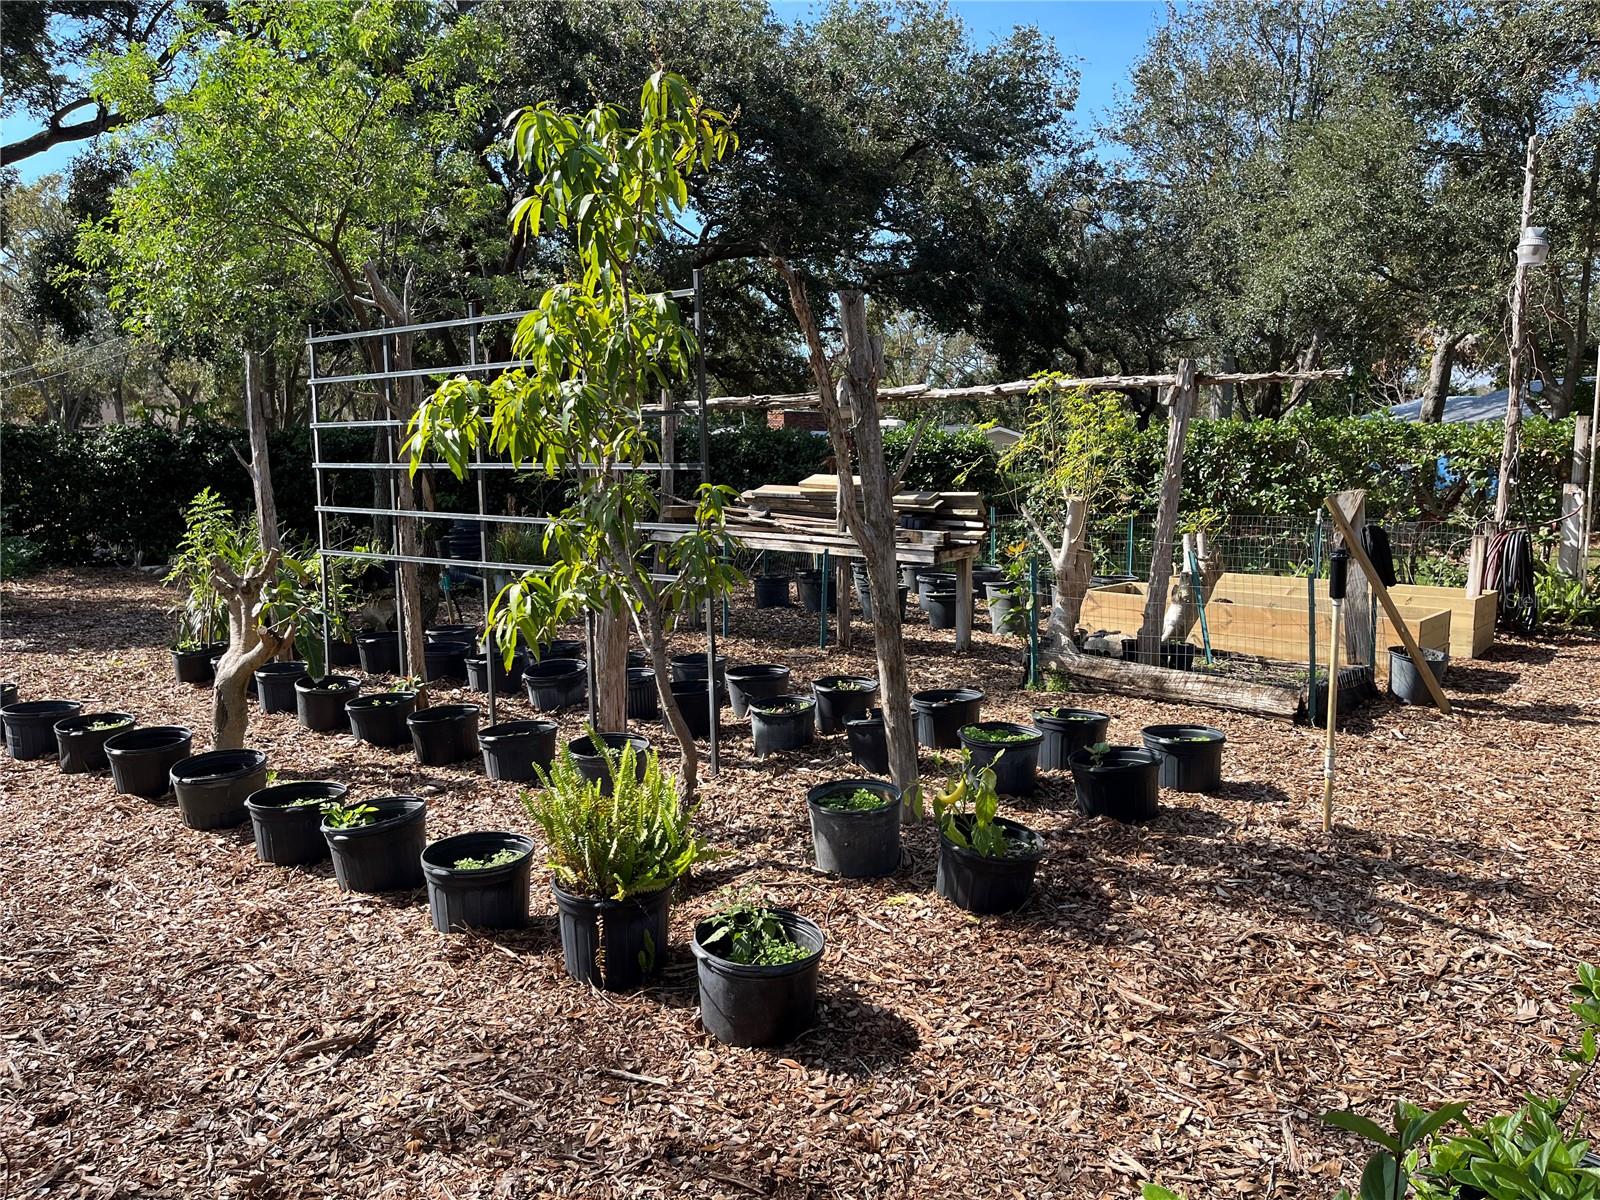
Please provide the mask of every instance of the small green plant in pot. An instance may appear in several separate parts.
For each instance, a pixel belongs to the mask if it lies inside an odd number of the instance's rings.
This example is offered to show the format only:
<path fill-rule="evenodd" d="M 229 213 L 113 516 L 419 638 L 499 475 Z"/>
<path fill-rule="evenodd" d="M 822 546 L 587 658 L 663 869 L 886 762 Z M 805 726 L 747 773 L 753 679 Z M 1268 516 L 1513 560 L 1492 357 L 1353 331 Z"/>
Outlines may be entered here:
<path fill-rule="evenodd" d="M 941 835 L 935 885 L 940 895 L 968 911 L 981 914 L 1010 912 L 1022 906 L 1030 896 L 1037 866 L 1044 853 L 1044 842 L 1037 833 L 1020 824 L 998 816 L 998 796 L 995 773 L 990 767 L 975 765 L 970 752 L 964 749 L 958 774 L 932 800 L 932 811 Z"/>
<path fill-rule="evenodd" d="M 737 1046 L 766 1046 L 788 1042 L 809 1027 L 815 1012 L 818 971 L 826 939 L 818 926 L 799 914 L 749 898 L 739 898 L 696 925 L 692 947 L 697 962 L 702 1024 L 718 1041 Z"/>
<path fill-rule="evenodd" d="M 677 785 L 653 751 L 645 752 L 641 772 L 633 745 L 625 741 L 619 751 L 600 744 L 607 761 L 610 788 L 584 775 L 569 748 L 564 748 L 547 769 L 535 767 L 543 791 L 523 794 L 522 802 L 544 835 L 559 914 L 566 970 L 573 978 L 615 991 L 637 986 L 659 974 L 666 956 L 668 907 L 675 884 L 694 864 L 710 854 L 693 829 L 693 810 L 682 805 Z"/>
<path fill-rule="evenodd" d="M 427 881 L 431 919 L 437 932 L 450 933 L 470 929 L 515 929 L 527 925 L 529 905 L 529 883 L 534 842 L 524 835 L 499 830 L 461 834 L 430 844 L 422 855 L 422 869 Z"/>

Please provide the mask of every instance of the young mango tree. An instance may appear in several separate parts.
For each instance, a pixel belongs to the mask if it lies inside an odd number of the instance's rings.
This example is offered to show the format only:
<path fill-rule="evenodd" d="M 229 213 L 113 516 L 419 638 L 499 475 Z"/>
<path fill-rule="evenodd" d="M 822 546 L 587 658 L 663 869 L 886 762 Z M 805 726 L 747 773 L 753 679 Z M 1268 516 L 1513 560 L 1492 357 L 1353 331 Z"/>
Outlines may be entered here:
<path fill-rule="evenodd" d="M 572 502 L 545 527 L 544 546 L 555 565 L 507 584 L 492 603 L 488 621 L 509 661 L 519 639 L 535 646 L 576 615 L 592 612 L 624 638 L 601 636 L 596 675 L 601 724 L 620 730 L 625 694 L 626 622 L 632 622 L 653 663 L 661 708 L 678 743 L 685 795 L 696 791 L 699 755 L 670 688 L 666 634 L 680 618 L 733 588 L 740 575 L 724 562 L 726 488 L 700 486 L 692 532 L 661 547 L 655 571 L 646 565 L 655 547 L 648 527 L 658 515 L 653 482 L 641 469 L 661 451 L 644 424 L 645 403 L 689 379 L 696 349 L 691 329 L 669 294 L 643 290 L 639 263 L 687 213 L 689 179 L 722 159 L 737 142 L 724 115 L 706 107 L 681 77 L 658 70 L 641 87 L 638 126 L 627 125 L 618 107 L 604 103 L 577 115 L 544 103 L 517 113 L 510 142 L 512 156 L 533 185 L 511 214 L 512 234 L 563 238 L 577 270 L 547 290 L 514 332 L 513 353 L 530 364 L 485 382 L 460 376 L 445 382 L 421 405 L 409 424 L 406 446 L 413 474 L 431 452 L 463 478 L 474 451 L 483 446 L 516 466 L 577 479 Z"/>

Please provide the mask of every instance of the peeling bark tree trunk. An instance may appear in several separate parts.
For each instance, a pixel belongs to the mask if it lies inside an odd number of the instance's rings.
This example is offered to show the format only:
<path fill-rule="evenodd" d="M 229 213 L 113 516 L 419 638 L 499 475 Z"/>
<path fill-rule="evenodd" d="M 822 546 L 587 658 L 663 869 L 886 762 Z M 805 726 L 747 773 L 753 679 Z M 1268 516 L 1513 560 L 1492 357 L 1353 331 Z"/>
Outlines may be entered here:
<path fill-rule="evenodd" d="M 263 586 L 276 573 L 281 551 L 272 548 L 258 567 L 241 577 L 218 558 L 212 562 L 212 583 L 226 603 L 229 628 L 228 645 L 217 665 L 213 691 L 213 749 L 242 749 L 248 725 L 247 685 L 254 671 L 293 641 L 294 628 L 292 623 L 282 632 L 261 627 L 258 620 Z"/>
<path fill-rule="evenodd" d="M 1163 641 L 1186 641 L 1199 617 L 1201 597 L 1210 595 L 1223 571 L 1221 556 L 1212 554 L 1207 535 L 1202 532 L 1197 535 L 1184 534 L 1182 546 L 1183 556 L 1178 574 L 1174 576 L 1169 592 L 1168 606 L 1163 620 L 1161 637 Z M 1197 582 L 1194 567 L 1197 559 L 1200 577 Z"/>
<path fill-rule="evenodd" d="M 1159 662 L 1159 632 L 1164 603 L 1172 570 L 1173 540 L 1181 495 L 1184 450 L 1187 428 L 1195 402 L 1195 362 L 1191 359 L 1181 359 L 1178 367 L 1177 380 L 1171 390 L 1167 449 L 1152 550 L 1151 572 L 1138 642 L 1141 661 L 1153 664 Z"/>
<path fill-rule="evenodd" d="M 1419 412 L 1419 420 L 1423 423 L 1440 423 L 1443 419 L 1446 401 L 1451 383 L 1455 355 L 1458 347 L 1465 335 L 1459 332 L 1440 330 L 1435 333 L 1435 344 L 1426 392 L 1423 397 Z"/>
<path fill-rule="evenodd" d="M 1062 536 L 1057 544 L 1030 514 L 1023 513 L 1034 535 L 1050 554 L 1055 577 L 1050 614 L 1047 627 L 1047 639 L 1058 648 L 1071 647 L 1092 572 L 1093 559 L 1088 540 L 1088 503 L 1084 497 L 1070 496 L 1066 499 Z"/>

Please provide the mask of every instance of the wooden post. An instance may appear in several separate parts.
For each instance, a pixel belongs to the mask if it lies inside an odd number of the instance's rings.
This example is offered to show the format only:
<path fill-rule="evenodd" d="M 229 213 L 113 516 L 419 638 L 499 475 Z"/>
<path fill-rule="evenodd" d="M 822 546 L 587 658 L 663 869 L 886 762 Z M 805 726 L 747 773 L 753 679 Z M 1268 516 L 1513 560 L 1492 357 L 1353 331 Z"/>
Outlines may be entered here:
<path fill-rule="evenodd" d="M 1519 449 L 1524 381 L 1523 323 L 1529 265 L 1520 261 L 1520 254 L 1514 277 L 1511 316 L 1508 379 L 1508 396 L 1502 452 L 1498 481 L 1495 522 L 1497 529 L 1504 529 L 1508 521 L 1513 481 Z M 1520 225 L 1518 233 L 1520 243 L 1522 231 L 1528 228 L 1532 213 L 1535 167 L 1540 138 L 1536 133 L 1528 139 Z"/>
<path fill-rule="evenodd" d="M 955 565 L 956 588 L 955 649 L 958 653 L 970 650 L 972 630 L 973 600 L 973 566 L 971 557 L 962 557 Z"/>
<path fill-rule="evenodd" d="M 1176 381 L 1169 393 L 1169 412 L 1167 449 L 1153 543 L 1151 570 L 1142 623 L 1138 636 L 1140 660 L 1149 663 L 1159 662 L 1159 638 L 1172 568 L 1174 536 L 1181 496 L 1184 444 L 1188 425 L 1196 400 L 1195 361 L 1186 357 L 1179 362 Z"/>
<path fill-rule="evenodd" d="M 1324 765 L 1323 830 L 1331 833 L 1336 739 L 1340 625 L 1344 600 L 1333 600 L 1325 713 L 1326 731 Z M 1314 694 L 1313 690 L 1312 705 L 1314 716 Z"/>
<path fill-rule="evenodd" d="M 1353 573 L 1348 577 L 1346 597 L 1348 604 L 1344 620 L 1345 656 L 1350 664 L 1376 665 L 1375 631 L 1372 619 L 1371 593 L 1364 573 Z M 1333 498 L 1351 529 L 1359 536 L 1365 525 L 1364 490 L 1354 489 L 1337 493 Z"/>
<path fill-rule="evenodd" d="M 1484 578 L 1486 569 L 1489 535 L 1481 531 L 1474 534 L 1470 544 L 1466 588 L 1466 595 L 1470 598 L 1476 598 L 1482 595 Z"/>
<path fill-rule="evenodd" d="M 834 568 L 835 576 L 834 583 L 837 632 L 837 643 L 840 649 L 848 652 L 853 649 L 853 628 L 850 618 L 853 577 L 850 562 L 841 557 L 835 560 Z"/>
<path fill-rule="evenodd" d="M 1560 522 L 1560 542 L 1558 554 L 1558 567 L 1562 574 L 1575 579 L 1580 578 L 1583 573 L 1586 547 L 1582 543 L 1583 531 L 1582 527 L 1584 500 L 1584 490 L 1575 483 L 1563 484 L 1562 492 Z"/>

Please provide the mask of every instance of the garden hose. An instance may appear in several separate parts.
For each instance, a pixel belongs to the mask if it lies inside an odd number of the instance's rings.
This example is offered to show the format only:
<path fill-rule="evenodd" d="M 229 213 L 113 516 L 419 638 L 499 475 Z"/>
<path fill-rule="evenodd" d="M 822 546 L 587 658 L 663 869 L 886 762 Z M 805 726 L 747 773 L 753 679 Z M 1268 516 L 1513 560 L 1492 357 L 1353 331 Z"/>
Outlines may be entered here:
<path fill-rule="evenodd" d="M 1498 532 L 1491 541 L 1485 559 L 1484 588 L 1498 592 L 1498 622 L 1523 633 L 1531 633 L 1538 625 L 1539 613 L 1535 584 L 1535 570 L 1531 541 L 1526 530 L 1517 529 Z"/>

